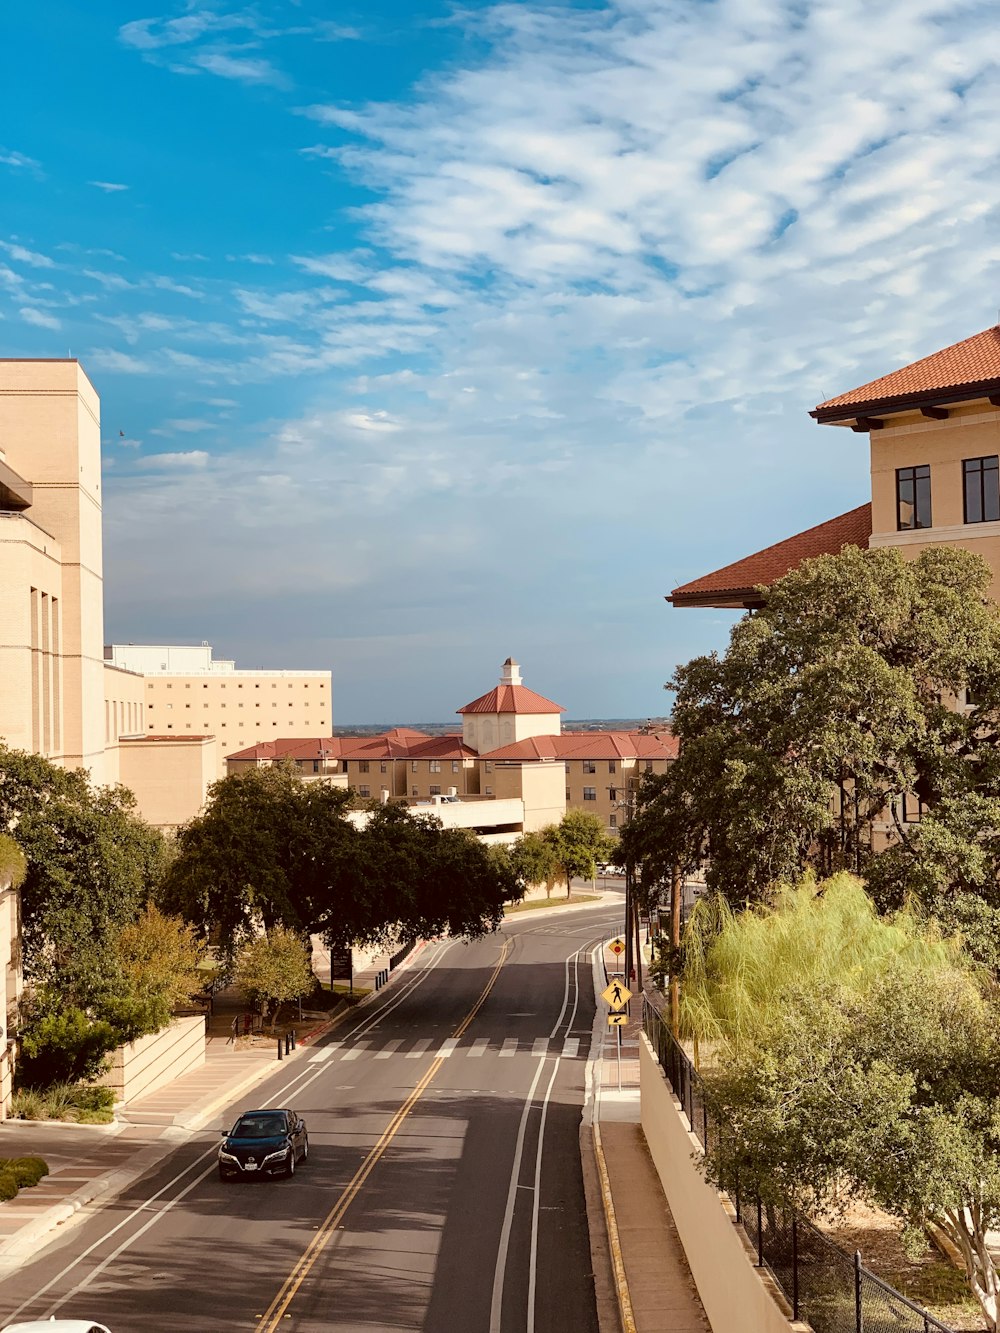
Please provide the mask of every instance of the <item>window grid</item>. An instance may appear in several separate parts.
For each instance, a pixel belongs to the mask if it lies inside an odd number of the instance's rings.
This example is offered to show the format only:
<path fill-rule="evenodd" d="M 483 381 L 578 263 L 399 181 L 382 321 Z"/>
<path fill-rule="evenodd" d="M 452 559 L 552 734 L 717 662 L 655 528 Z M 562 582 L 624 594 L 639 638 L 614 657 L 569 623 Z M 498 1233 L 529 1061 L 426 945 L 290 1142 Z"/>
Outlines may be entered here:
<path fill-rule="evenodd" d="M 969 524 L 1000 520 L 1000 457 L 994 456 L 963 460 L 964 523 Z"/>
<path fill-rule="evenodd" d="M 897 527 L 899 531 L 931 528 L 931 493 L 929 464 L 896 469 Z"/>

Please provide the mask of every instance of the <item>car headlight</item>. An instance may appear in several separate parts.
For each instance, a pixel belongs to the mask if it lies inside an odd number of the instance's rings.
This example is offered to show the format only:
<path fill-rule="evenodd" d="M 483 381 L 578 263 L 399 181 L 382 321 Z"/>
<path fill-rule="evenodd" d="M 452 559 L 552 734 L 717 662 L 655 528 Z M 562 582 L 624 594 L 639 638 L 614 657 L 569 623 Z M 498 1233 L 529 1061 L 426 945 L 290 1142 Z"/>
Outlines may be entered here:
<path fill-rule="evenodd" d="M 287 1144 L 280 1149 L 266 1155 L 263 1161 L 263 1164 L 285 1157 L 291 1152 L 291 1145 Z"/>
<path fill-rule="evenodd" d="M 238 1158 L 220 1148 L 219 1153 L 219 1158 L 220 1160 L 238 1164 Z"/>

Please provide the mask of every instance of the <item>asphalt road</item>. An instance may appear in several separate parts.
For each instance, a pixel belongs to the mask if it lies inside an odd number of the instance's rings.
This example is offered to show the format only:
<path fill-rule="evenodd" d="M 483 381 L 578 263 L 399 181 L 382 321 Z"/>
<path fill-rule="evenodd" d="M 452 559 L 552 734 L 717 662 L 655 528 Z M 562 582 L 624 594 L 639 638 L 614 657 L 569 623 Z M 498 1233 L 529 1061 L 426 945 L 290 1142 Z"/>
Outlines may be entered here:
<path fill-rule="evenodd" d="M 427 947 L 416 964 L 303 1061 L 279 1070 L 251 1096 L 254 1105 L 290 1105 L 308 1121 L 311 1156 L 292 1179 L 221 1182 L 216 1175 L 217 1134 L 201 1133 L 182 1145 L 121 1198 L 70 1229 L 1 1286 L 0 1323 L 14 1318 L 87 1317 L 106 1323 L 116 1333 L 185 1330 L 424 1330 L 428 1333 L 596 1333 L 597 1324 L 579 1148 L 579 1131 L 594 1013 L 592 948 L 615 928 L 620 913 L 603 909 L 517 915 L 499 934 L 473 944 L 445 941 Z M 219 1117 L 224 1129 L 245 1103 Z"/>

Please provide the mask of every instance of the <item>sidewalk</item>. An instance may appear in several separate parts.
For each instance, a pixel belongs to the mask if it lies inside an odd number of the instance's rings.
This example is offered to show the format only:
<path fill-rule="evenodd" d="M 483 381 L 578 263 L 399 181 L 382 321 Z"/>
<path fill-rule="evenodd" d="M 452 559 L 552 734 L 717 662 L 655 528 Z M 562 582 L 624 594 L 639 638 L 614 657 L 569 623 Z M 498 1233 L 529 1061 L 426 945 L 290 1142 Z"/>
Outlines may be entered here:
<path fill-rule="evenodd" d="M 50 1176 L 0 1207 L 0 1277 L 37 1249 L 44 1237 L 97 1199 L 115 1197 L 195 1131 L 273 1072 L 277 1061 L 275 1045 L 267 1041 L 257 1048 L 233 1047 L 230 1024 L 240 1005 L 221 999 L 212 1017 L 204 1065 L 128 1106 L 117 1123 L 107 1127 L 82 1127 L 54 1122 L 0 1122 L 0 1157 L 39 1151 L 50 1165 Z M 661 1187 L 639 1126 L 638 1016 L 623 1029 L 620 1067 L 613 1031 L 593 1069 L 593 1124 L 584 1126 L 581 1139 L 602 1333 L 708 1333 L 709 1328 L 689 1274 Z M 306 1019 L 298 1030 L 298 1049 L 286 1059 L 304 1060 L 312 1042 L 351 1012 L 346 1006 L 323 1019 Z M 373 967 L 355 978 L 357 989 L 370 989 L 385 961 L 377 958 Z M 609 951 L 604 964 L 610 974 L 619 964 Z M 632 1009 L 638 1015 L 641 1006 L 633 998 Z"/>

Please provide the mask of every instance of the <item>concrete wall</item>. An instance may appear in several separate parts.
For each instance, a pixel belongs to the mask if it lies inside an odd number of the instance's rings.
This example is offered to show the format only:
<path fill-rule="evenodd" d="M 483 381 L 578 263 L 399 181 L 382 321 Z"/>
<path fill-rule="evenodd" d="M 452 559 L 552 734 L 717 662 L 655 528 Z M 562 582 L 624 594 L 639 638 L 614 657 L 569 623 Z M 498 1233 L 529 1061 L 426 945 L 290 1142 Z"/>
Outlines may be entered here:
<path fill-rule="evenodd" d="M 205 804 L 209 785 L 216 780 L 218 746 L 214 737 L 172 738 L 159 736 L 121 740 L 117 748 L 119 780 L 136 795 L 139 813 L 147 822 L 164 829 L 176 828 L 200 813 Z"/>
<path fill-rule="evenodd" d="M 492 784 L 497 798 L 520 797 L 524 806 L 524 832 L 536 831 L 550 824 L 558 824 L 566 810 L 565 791 L 565 766 L 563 761 L 540 760 L 532 762 L 498 763 L 493 764 Z M 484 772 L 482 781 L 488 785 L 492 778 Z"/>
<path fill-rule="evenodd" d="M 809 1333 L 809 1325 L 790 1319 L 786 1304 L 768 1274 L 754 1267 L 753 1253 L 726 1197 L 704 1181 L 697 1164 L 702 1151 L 677 1103 L 647 1038 L 640 1034 L 641 1124 L 706 1314 L 715 1333 Z"/>
<path fill-rule="evenodd" d="M 112 1054 L 109 1071 L 99 1081 L 114 1090 L 118 1101 L 128 1102 L 153 1092 L 170 1081 L 202 1065 L 205 1060 L 205 1021 L 202 1015 L 175 1019 L 166 1029 L 119 1048 Z"/>

